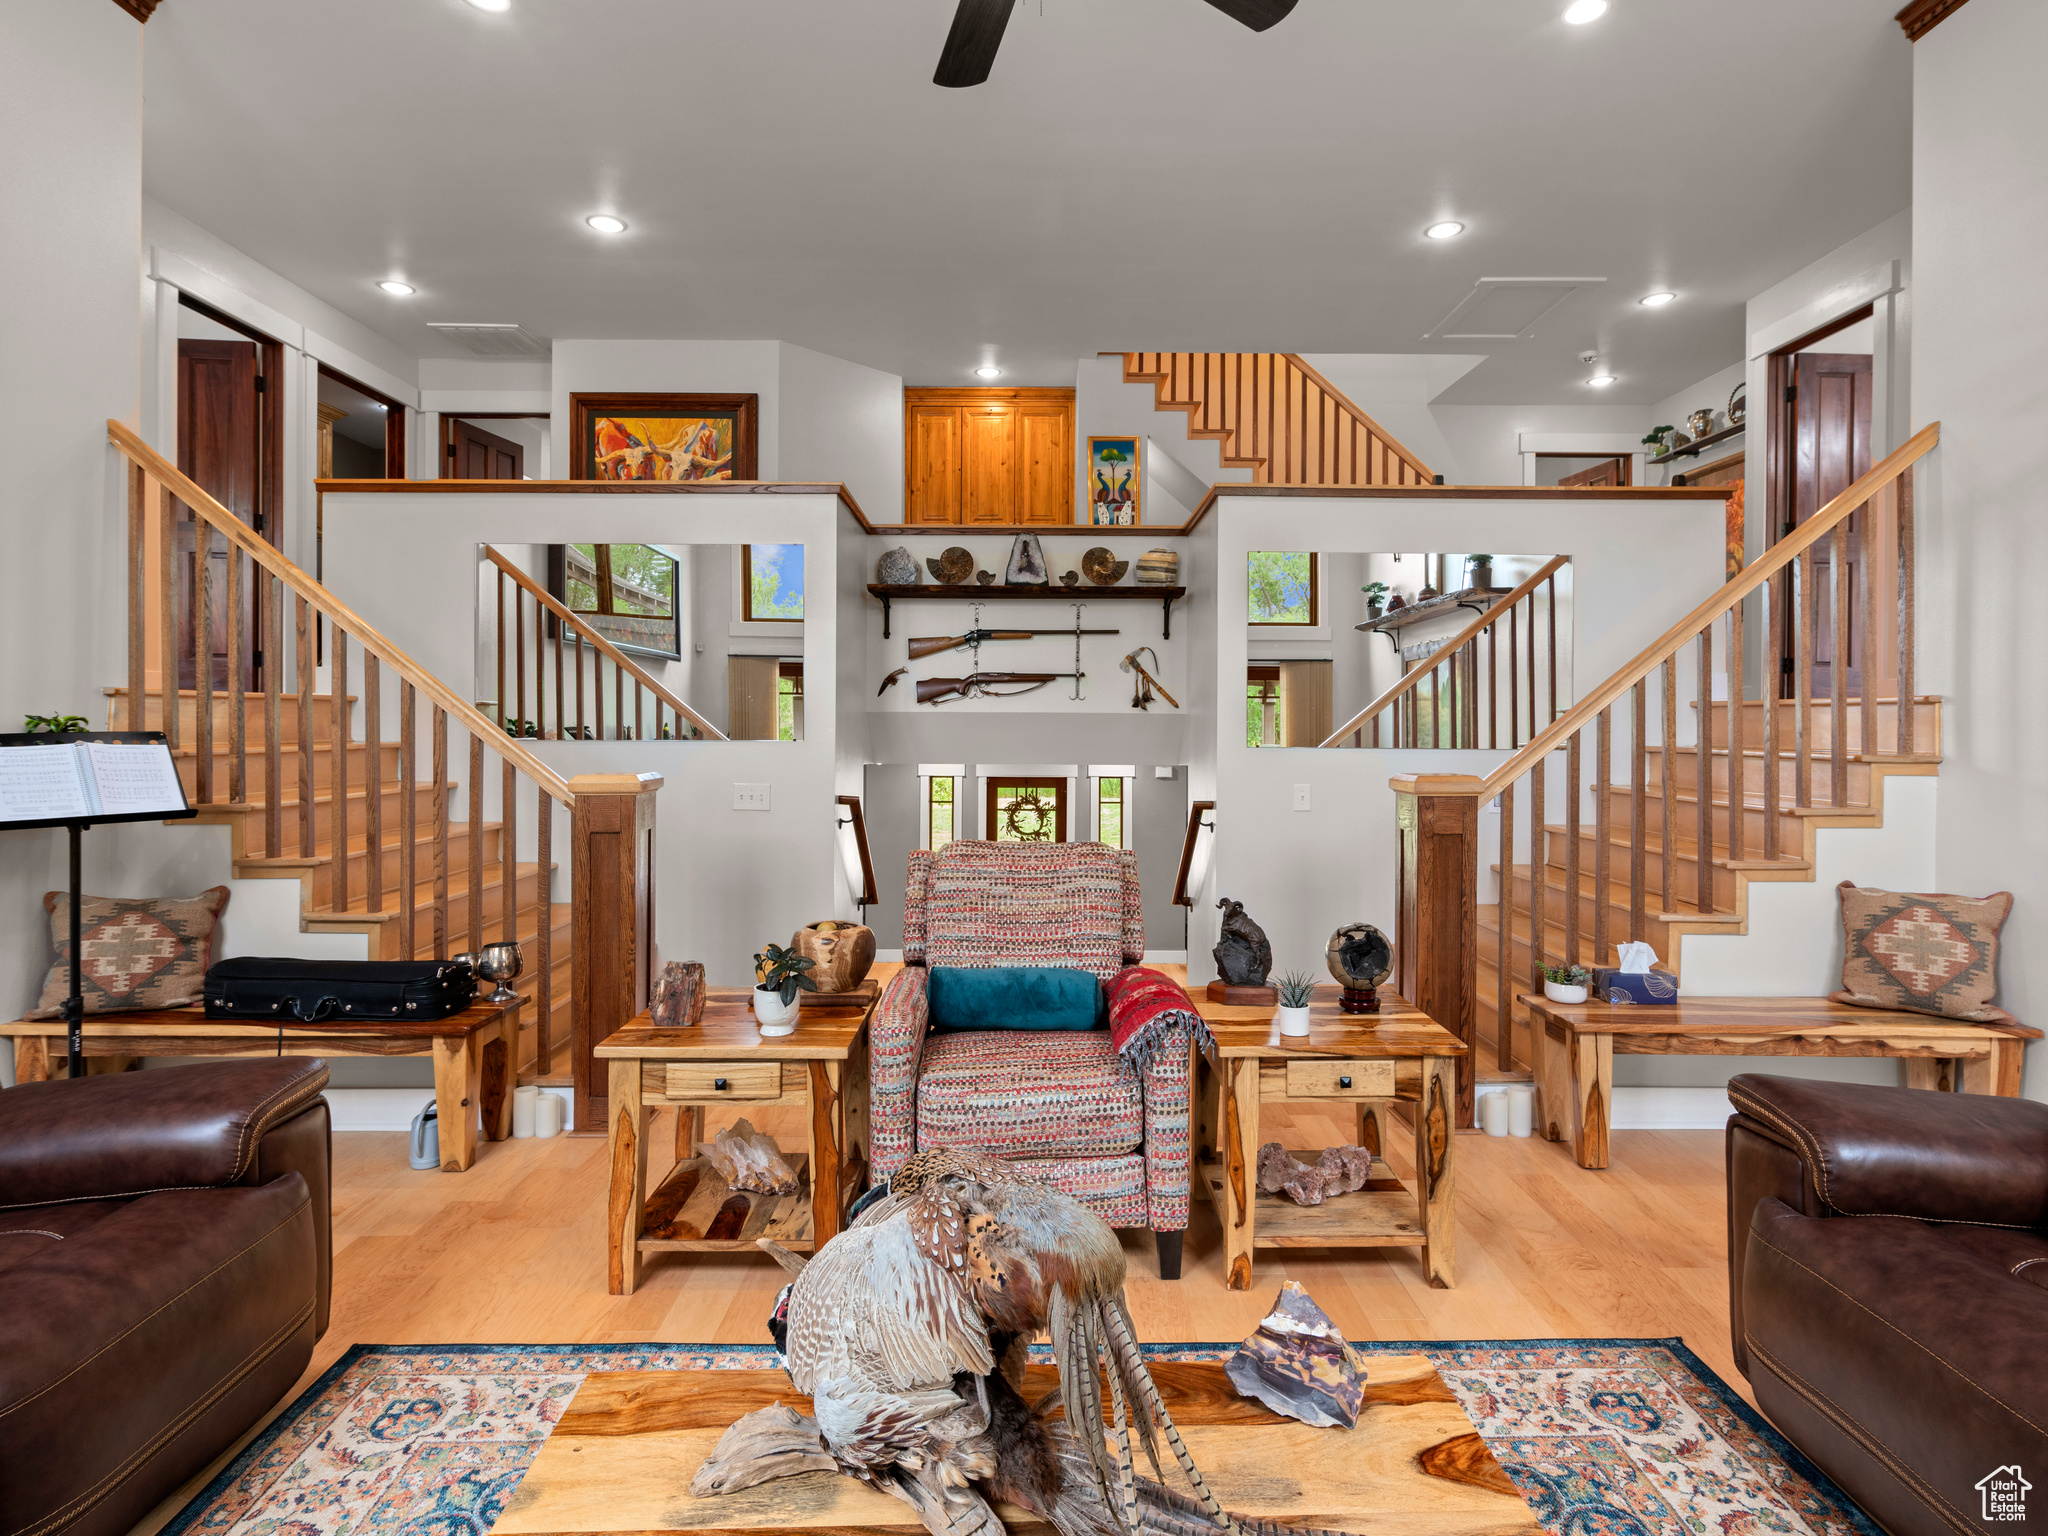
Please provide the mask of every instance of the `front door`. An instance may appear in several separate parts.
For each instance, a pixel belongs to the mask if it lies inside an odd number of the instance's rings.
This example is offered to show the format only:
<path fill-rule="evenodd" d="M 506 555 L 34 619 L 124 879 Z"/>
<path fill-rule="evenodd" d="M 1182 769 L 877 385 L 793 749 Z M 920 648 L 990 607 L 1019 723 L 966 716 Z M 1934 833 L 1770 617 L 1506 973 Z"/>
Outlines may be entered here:
<path fill-rule="evenodd" d="M 1783 536 L 1814 515 L 1869 469 L 1872 408 L 1872 355 L 1808 352 L 1792 357 L 1790 513 L 1779 533 Z M 1813 697 L 1828 697 L 1833 687 L 1836 576 L 1834 536 L 1814 546 L 1814 589 L 1809 598 L 1813 629 Z M 1863 617 L 1857 606 L 1863 547 L 1862 514 L 1850 524 L 1844 566 L 1847 579 L 1844 605 L 1849 643 L 1843 658 L 1846 696 L 1859 697 L 1861 664 L 1859 631 Z M 1787 674 L 1797 649 L 1787 645 Z"/>
<path fill-rule="evenodd" d="M 261 468 L 258 351 L 256 342 L 184 339 L 179 341 L 178 468 L 244 523 L 257 529 Z M 227 553 L 225 540 L 217 534 L 210 538 L 207 641 L 214 689 L 255 688 L 255 584 L 244 565 L 241 598 L 242 615 L 239 655 L 227 655 Z M 177 619 L 179 687 L 197 687 L 194 584 L 195 521 L 181 502 L 177 514 Z"/>
<path fill-rule="evenodd" d="M 523 446 L 485 430 L 471 422 L 459 418 L 451 421 L 451 478 L 514 480 L 523 479 Z"/>

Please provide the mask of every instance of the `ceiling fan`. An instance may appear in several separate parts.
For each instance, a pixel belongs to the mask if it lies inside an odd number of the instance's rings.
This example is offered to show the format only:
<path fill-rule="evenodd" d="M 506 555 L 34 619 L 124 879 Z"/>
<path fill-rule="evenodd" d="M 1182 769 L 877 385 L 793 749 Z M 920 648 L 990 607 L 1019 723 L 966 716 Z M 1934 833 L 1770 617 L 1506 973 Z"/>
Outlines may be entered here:
<path fill-rule="evenodd" d="M 934 84 L 946 87 L 967 87 L 986 82 L 1016 0 L 960 0 L 934 78 Z M 1264 31 L 1286 18 L 1298 0 L 1206 0 L 1211 5 L 1254 31 Z"/>

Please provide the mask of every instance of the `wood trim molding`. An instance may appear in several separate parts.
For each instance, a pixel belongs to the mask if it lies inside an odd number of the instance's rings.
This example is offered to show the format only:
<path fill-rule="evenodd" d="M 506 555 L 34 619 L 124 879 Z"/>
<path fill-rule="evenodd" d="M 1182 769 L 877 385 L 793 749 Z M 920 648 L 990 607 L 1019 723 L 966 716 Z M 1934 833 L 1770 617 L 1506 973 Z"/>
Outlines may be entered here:
<path fill-rule="evenodd" d="M 1913 0 L 1896 14 L 1896 18 L 1909 40 L 1916 42 L 1963 5 L 1967 0 Z"/>
<path fill-rule="evenodd" d="M 907 407 L 913 405 L 959 405 L 1030 404 L 1034 403 L 1072 405 L 1077 397 L 1074 387 L 1029 387 L 905 386 L 902 393 Z"/>
<path fill-rule="evenodd" d="M 116 4 L 140 23 L 147 23 L 161 0 L 115 0 Z"/>

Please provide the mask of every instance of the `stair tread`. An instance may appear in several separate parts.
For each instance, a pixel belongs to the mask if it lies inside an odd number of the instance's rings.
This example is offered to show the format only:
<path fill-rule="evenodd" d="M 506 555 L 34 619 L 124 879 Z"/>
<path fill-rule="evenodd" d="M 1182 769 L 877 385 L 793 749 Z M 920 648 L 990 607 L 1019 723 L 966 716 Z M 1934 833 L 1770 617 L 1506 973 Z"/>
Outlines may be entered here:
<path fill-rule="evenodd" d="M 388 887 L 383 894 L 388 906 L 372 912 L 367 906 L 367 893 L 356 895 L 351 881 L 352 893 L 348 907 L 338 910 L 330 906 L 317 906 L 302 910 L 301 919 L 396 921 L 400 910 L 396 903 L 399 891 Z M 413 909 L 416 915 L 423 908 L 430 911 L 434 905 L 433 882 L 430 877 L 425 882 L 415 880 Z M 480 888 L 486 895 L 499 889 L 503 883 L 497 862 L 485 865 Z M 450 902 L 467 896 L 470 887 L 466 870 L 459 878 L 451 877 L 447 883 Z M 523 880 L 538 870 L 538 864 L 521 861 L 515 867 L 515 878 Z M 559 865 L 551 863 L 550 870 L 559 870 Z"/>

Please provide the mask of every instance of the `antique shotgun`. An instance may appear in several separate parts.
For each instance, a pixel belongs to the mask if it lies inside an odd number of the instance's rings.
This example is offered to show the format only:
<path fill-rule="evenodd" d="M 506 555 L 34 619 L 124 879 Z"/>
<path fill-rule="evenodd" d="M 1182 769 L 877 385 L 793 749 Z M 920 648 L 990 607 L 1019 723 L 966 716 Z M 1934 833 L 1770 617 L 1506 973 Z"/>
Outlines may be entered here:
<path fill-rule="evenodd" d="M 933 678 L 917 681 L 917 703 L 939 704 L 950 696 L 965 699 L 971 697 L 1007 697 L 1029 692 L 1063 678 L 1080 679 L 1086 675 L 1080 672 L 1042 673 L 979 672 L 964 678 Z M 995 691 L 1000 685 L 1005 691 Z"/>
<path fill-rule="evenodd" d="M 1019 640 L 1039 636 L 1096 635 L 1119 635 L 1120 629 L 1001 630 L 978 628 L 959 636 L 935 637 L 911 637 L 908 642 L 908 657 L 913 660 L 955 649 L 974 647 L 985 641 Z"/>

